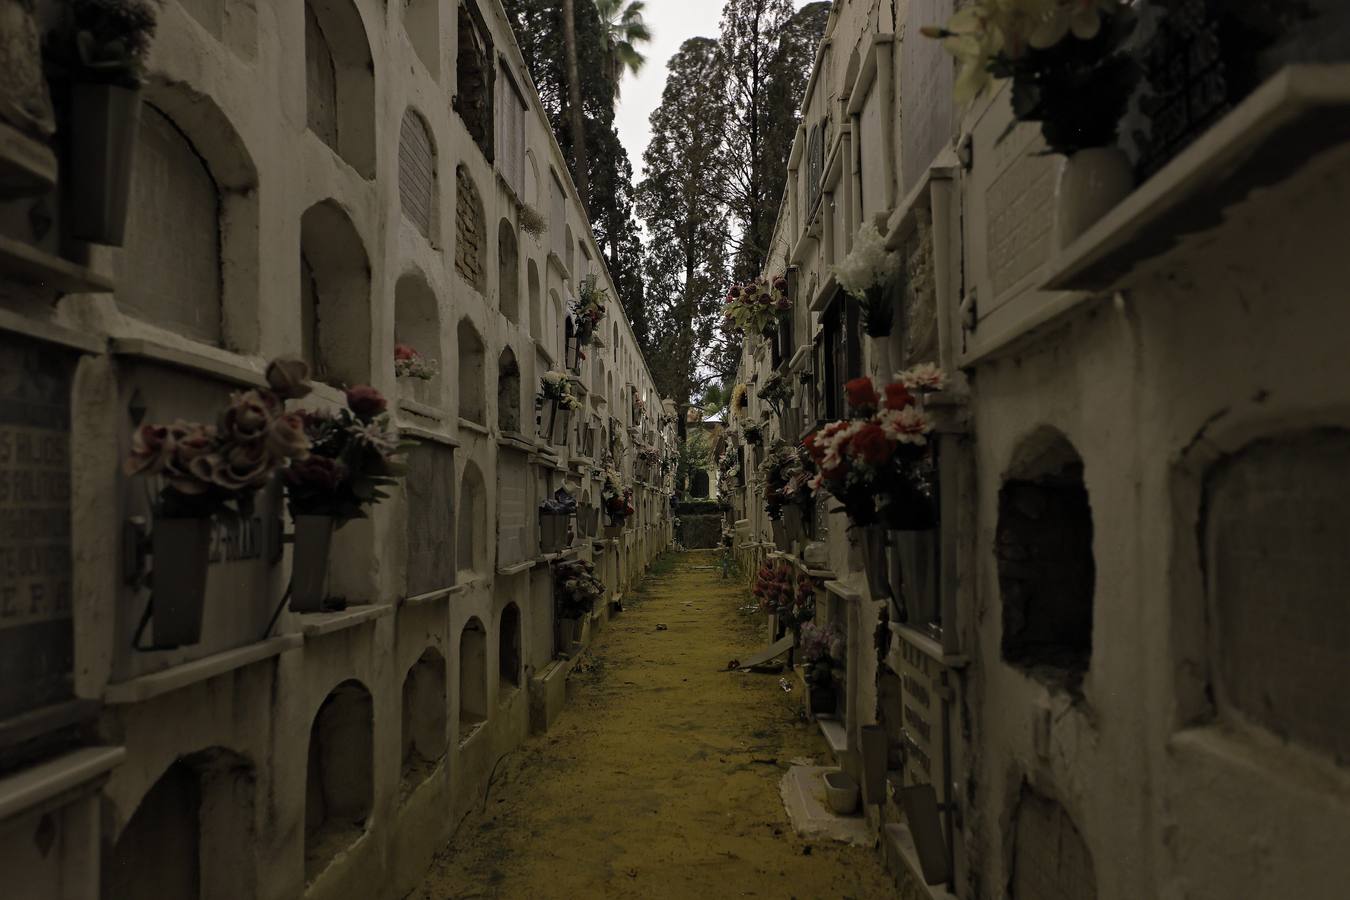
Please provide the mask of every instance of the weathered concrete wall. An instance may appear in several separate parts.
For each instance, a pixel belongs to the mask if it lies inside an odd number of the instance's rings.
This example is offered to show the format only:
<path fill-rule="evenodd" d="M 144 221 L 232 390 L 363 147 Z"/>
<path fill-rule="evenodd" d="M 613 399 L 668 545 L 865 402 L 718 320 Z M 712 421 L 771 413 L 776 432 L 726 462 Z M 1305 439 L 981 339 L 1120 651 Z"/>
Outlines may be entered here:
<path fill-rule="evenodd" d="M 561 487 L 597 505 L 599 464 L 613 434 L 627 437 L 613 464 L 630 480 L 638 439 L 664 450 L 674 435 L 619 304 L 602 323 L 606 348 L 592 348 L 576 379 L 585 404 L 564 447 L 537 440 L 533 405 L 542 372 L 563 366 L 565 317 L 580 275 L 592 270 L 614 292 L 499 4 L 486 0 L 471 15 L 449 0 L 329 0 L 275 5 L 198 0 L 164 5 L 150 59 L 126 247 L 92 249 L 94 269 L 118 278 L 114 293 L 55 292 L 0 276 L 1 330 L 48 354 L 69 352 L 74 694 L 102 704 L 96 757 L 77 749 L 0 775 L 0 800 L 14 797 L 34 777 L 71 800 L 57 815 L 57 863 L 27 854 L 39 826 L 22 807 L 0 821 L 0 855 L 16 897 L 47 897 L 52 871 L 65 878 L 62 897 L 112 896 L 100 873 L 112 865 L 127 897 L 155 888 L 142 837 L 168 831 L 183 840 L 182 867 L 162 872 L 212 898 L 400 897 L 418 880 L 432 854 L 478 797 L 495 762 L 528 734 L 531 685 L 554 664 L 551 558 L 538 551 L 537 502 Z M 147 595 L 123 581 L 123 521 L 145 513 L 145 486 L 118 474 L 134 420 L 212 419 L 228 391 L 258 384 L 268 358 L 304 354 L 321 382 L 305 407 L 342 405 L 342 385 L 369 383 L 384 392 L 405 439 L 416 441 L 412 479 L 370 516 L 336 533 L 329 589 L 347 600 L 345 612 L 272 617 L 290 578 L 290 549 L 275 563 L 257 541 L 211 569 L 202 644 L 146 653 L 130 647 Z M 637 485 L 638 515 L 612 540 L 575 539 L 567 553 L 593 559 L 615 597 L 629 589 L 671 538 L 666 483 Z M 486 61 L 525 87 L 519 117 L 488 120 L 476 142 L 451 100 L 467 88 L 455 83 L 462 27 L 494 47 Z M 399 384 L 392 361 L 396 338 L 438 362 L 441 374 L 429 383 Z M 524 535 L 523 564 L 503 569 L 497 538 L 501 514 Z M 517 506 L 498 493 L 497 465 L 504 453 L 523 457 Z M 546 215 L 549 231 L 538 239 L 519 233 L 519 211 L 526 203 Z M 0 201 L 0 225 L 8 238 L 29 207 Z M 481 148 L 495 126 L 516 129 L 490 161 Z M 274 491 L 260 497 L 260 523 L 285 514 Z M 187 896 L 176 880 L 157 895 Z M 462 667 L 468 632 L 474 666 Z M 148 796 L 175 816 L 144 808 Z"/>

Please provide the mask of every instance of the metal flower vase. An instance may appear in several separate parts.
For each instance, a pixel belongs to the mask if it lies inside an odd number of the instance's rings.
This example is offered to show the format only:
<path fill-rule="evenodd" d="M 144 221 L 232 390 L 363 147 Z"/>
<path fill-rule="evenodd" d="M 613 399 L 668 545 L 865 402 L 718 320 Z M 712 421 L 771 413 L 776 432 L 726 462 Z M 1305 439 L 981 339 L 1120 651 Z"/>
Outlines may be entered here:
<path fill-rule="evenodd" d="M 318 515 L 300 515 L 295 517 L 291 584 L 290 611 L 298 613 L 313 613 L 323 611 L 327 592 L 328 572 L 335 521 L 332 516 Z"/>
<path fill-rule="evenodd" d="M 76 83 L 71 90 L 72 139 L 70 143 L 69 189 L 66 213 L 71 234 L 76 238 L 94 243 L 115 246 L 123 245 L 132 169 L 141 113 L 140 90 L 113 85 Z"/>
<path fill-rule="evenodd" d="M 888 566 L 886 550 L 888 542 L 887 530 L 881 525 L 870 525 L 859 530 L 859 541 L 864 569 L 870 594 L 873 599 L 891 596 L 891 588 L 886 574 Z"/>
<path fill-rule="evenodd" d="M 168 649 L 200 643 L 201 637 L 213 520 L 209 517 L 157 518 L 152 536 L 152 565 L 151 576 L 154 649 Z"/>

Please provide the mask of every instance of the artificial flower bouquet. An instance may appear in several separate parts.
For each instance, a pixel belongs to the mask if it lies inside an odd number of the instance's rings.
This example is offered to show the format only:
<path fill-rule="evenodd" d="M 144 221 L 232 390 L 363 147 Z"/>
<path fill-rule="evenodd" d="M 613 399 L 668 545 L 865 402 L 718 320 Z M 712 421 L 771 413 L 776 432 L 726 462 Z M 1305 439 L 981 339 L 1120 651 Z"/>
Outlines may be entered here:
<path fill-rule="evenodd" d="M 533 206 L 529 204 L 523 204 L 518 210 L 518 220 L 521 230 L 536 240 L 542 236 L 547 229 L 547 222 L 544 216 Z"/>
<path fill-rule="evenodd" d="M 777 616 L 780 625 L 795 632 L 814 617 L 814 584 L 809 577 L 798 577 L 795 567 L 784 561 L 776 559 L 764 562 L 758 570 L 752 592 L 762 610 L 767 614 Z"/>
<path fill-rule="evenodd" d="M 886 288 L 900 267 L 900 258 L 898 252 L 888 249 L 884 237 L 875 224 L 866 221 L 857 231 L 851 252 L 834 268 L 835 279 L 842 289 L 859 301 L 861 305 L 863 331 L 870 337 L 879 338 L 888 336 L 893 328 L 894 311 Z"/>
<path fill-rule="evenodd" d="M 772 333 L 781 314 L 791 311 L 792 306 L 786 278 L 779 276 L 770 281 L 759 281 L 733 286 L 729 291 L 723 307 L 723 325 L 726 330 L 737 329 L 746 335 L 766 335 Z"/>
<path fill-rule="evenodd" d="M 739 480 L 741 473 L 739 457 L 734 447 L 728 446 L 719 458 L 718 463 L 720 483 L 726 486 L 728 490 L 733 490 L 739 487 Z"/>
<path fill-rule="evenodd" d="M 586 560 L 578 559 L 558 563 L 554 565 L 555 587 L 555 612 L 558 619 L 582 619 L 593 611 L 596 602 L 605 595 L 605 585 L 596 575 L 593 564 Z"/>
<path fill-rule="evenodd" d="M 553 401 L 559 410 L 570 411 L 579 409 L 582 405 L 580 399 L 573 393 L 571 377 L 566 373 L 552 369 L 541 376 L 541 397 L 546 401 Z"/>
<path fill-rule="evenodd" d="M 979 95 L 991 79 L 1012 79 L 1012 107 L 1016 120 L 1038 122 L 1050 151 L 1067 155 L 1083 149 L 1112 146 L 1116 143 L 1118 126 L 1141 73 L 1125 47 L 1138 18 L 1129 0 L 977 0 L 954 13 L 944 27 L 923 27 L 922 34 L 942 41 L 943 47 L 961 63 L 955 87 L 956 100 L 965 105 Z"/>
<path fill-rule="evenodd" d="M 869 378 L 856 378 L 845 385 L 851 418 L 826 424 L 803 441 L 818 471 L 811 481 L 812 489 L 825 489 L 838 500 L 854 526 L 882 524 L 893 530 L 925 530 L 936 526 L 933 464 L 929 437 L 933 426 L 922 408 L 921 397 L 945 386 L 945 375 L 935 365 L 923 364 L 901 373 L 897 382 L 886 385 L 880 395 Z"/>
<path fill-rule="evenodd" d="M 749 407 L 748 386 L 744 383 L 737 383 L 733 389 L 729 405 L 732 419 L 740 419 L 749 415 Z"/>
<path fill-rule="evenodd" d="M 633 492 L 631 488 L 621 486 L 619 473 L 610 467 L 605 470 L 601 494 L 603 507 L 611 524 L 616 525 L 621 524 L 636 511 L 632 503 Z"/>
<path fill-rule="evenodd" d="M 423 356 L 414 348 L 406 344 L 396 344 L 394 350 L 395 372 L 397 377 L 405 377 L 428 381 L 436 377 L 439 371 L 436 361 Z"/>
<path fill-rule="evenodd" d="M 763 426 L 760 422 L 752 421 L 746 421 L 742 427 L 742 433 L 747 444 L 757 446 L 761 445 L 763 441 Z"/>
<path fill-rule="evenodd" d="M 777 415 L 781 417 L 790 404 L 793 396 L 793 391 L 789 380 L 783 373 L 775 371 L 766 378 L 757 388 L 757 397 L 771 408 Z"/>
<path fill-rule="evenodd" d="M 283 479 L 292 516 L 326 516 L 334 518 L 337 528 L 351 520 L 367 517 L 367 509 L 388 497 L 384 490 L 406 472 L 398 456 L 401 446 L 397 432 L 392 428 L 386 398 L 373 387 L 361 385 L 346 389 L 346 407 L 339 410 L 307 410 L 300 414 L 304 434 L 310 445 L 310 453 L 285 470 Z"/>
<path fill-rule="evenodd" d="M 804 678 L 810 692 L 812 713 L 825 714 L 834 712 L 837 705 L 837 699 L 834 695 L 835 681 L 834 669 L 845 664 L 847 642 L 844 634 L 833 624 L 820 625 L 814 622 L 807 622 L 800 627 L 799 646 Z"/>
<path fill-rule="evenodd" d="M 592 342 L 597 325 L 605 316 L 605 304 L 609 297 L 607 290 L 598 286 L 596 274 L 588 274 L 580 280 L 578 297 L 573 308 L 577 340 L 579 345 L 583 346 Z"/>
<path fill-rule="evenodd" d="M 300 360 L 275 360 L 265 371 L 268 387 L 233 393 L 215 425 L 179 420 L 170 425 L 154 424 L 141 425 L 134 433 L 124 468 L 125 474 L 152 476 L 160 482 L 157 497 L 152 505 L 156 518 L 207 518 L 227 510 L 249 515 L 255 493 L 288 464 L 304 462 L 312 451 L 301 413 L 285 412 L 285 402 L 309 394 L 308 367 Z"/>
<path fill-rule="evenodd" d="M 779 439 L 773 442 L 759 468 L 765 487 L 765 504 L 767 514 L 772 521 L 781 520 L 786 506 L 796 505 L 804 516 L 809 515 L 814 506 L 814 492 L 810 485 L 814 470 L 814 464 L 802 446 Z"/>

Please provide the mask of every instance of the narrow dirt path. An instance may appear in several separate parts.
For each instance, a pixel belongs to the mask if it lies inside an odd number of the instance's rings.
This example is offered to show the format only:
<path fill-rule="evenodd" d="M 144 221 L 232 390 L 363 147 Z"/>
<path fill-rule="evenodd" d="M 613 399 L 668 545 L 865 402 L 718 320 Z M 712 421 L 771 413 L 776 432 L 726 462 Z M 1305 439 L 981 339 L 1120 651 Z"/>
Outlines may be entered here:
<path fill-rule="evenodd" d="M 613 620 L 572 678 L 569 706 L 549 733 L 531 739 L 501 762 L 484 811 L 471 813 L 411 898 L 429 900 L 477 897 L 514 898 L 858 898 L 889 897 L 895 893 L 874 851 L 799 840 L 788 825 L 777 787 L 790 759 L 819 758 L 825 747 L 815 728 L 797 720 L 801 697 L 781 691 L 778 676 L 726 673 L 726 663 L 763 644 L 762 619 L 739 608 L 749 604 L 748 594 L 734 582 L 721 580 L 712 551 L 663 556 L 622 615 Z"/>

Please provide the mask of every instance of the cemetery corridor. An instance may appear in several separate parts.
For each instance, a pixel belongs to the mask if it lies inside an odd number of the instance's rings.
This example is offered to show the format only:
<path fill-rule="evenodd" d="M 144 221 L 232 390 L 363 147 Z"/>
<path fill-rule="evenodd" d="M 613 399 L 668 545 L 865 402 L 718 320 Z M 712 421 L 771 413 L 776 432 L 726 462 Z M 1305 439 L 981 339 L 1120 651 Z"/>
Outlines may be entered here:
<path fill-rule="evenodd" d="M 500 761 L 486 797 L 461 824 L 409 900 L 445 900 L 464 897 L 543 898 L 883 897 L 894 894 L 877 854 L 868 849 L 803 841 L 792 832 L 779 799 L 778 784 L 791 759 L 823 757 L 824 746 L 815 728 L 799 722 L 800 690 L 784 694 L 777 675 L 728 673 L 725 664 L 763 645 L 763 616 L 741 609 L 753 602 L 738 579 L 722 580 L 714 551 L 665 554 L 571 676 L 567 709 L 549 732 L 532 738 Z"/>

